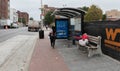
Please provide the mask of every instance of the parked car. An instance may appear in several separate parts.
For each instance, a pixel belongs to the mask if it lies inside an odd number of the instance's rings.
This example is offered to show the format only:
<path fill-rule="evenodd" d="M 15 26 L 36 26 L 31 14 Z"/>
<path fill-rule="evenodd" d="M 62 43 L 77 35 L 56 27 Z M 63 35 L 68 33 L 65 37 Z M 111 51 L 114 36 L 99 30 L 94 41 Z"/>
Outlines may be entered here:
<path fill-rule="evenodd" d="M 12 23 L 11 28 L 18 28 L 18 24 L 14 23 Z"/>

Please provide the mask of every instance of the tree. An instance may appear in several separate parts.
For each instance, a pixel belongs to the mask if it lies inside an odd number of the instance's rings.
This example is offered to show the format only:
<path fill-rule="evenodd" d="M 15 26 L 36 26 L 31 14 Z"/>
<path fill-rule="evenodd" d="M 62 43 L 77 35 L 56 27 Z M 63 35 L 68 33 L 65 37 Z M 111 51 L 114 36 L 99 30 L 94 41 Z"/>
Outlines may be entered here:
<path fill-rule="evenodd" d="M 84 6 L 79 9 L 81 9 L 87 12 L 89 8 L 89 7 Z"/>
<path fill-rule="evenodd" d="M 54 20 L 54 16 L 52 16 L 50 15 L 54 12 L 50 11 L 46 13 L 48 14 L 45 15 L 44 21 L 46 25 L 47 24 L 50 25 Z"/>
<path fill-rule="evenodd" d="M 85 21 L 89 22 L 92 21 L 97 21 L 102 20 L 102 10 L 98 7 L 96 5 L 92 5 L 88 10 L 87 14 L 85 16 Z"/>
<path fill-rule="evenodd" d="M 102 19 L 104 22 L 106 19 L 106 14 L 103 14 Z"/>
<path fill-rule="evenodd" d="M 18 18 L 18 22 L 22 22 L 22 19 L 20 18 Z"/>
<path fill-rule="evenodd" d="M 34 20 L 33 17 L 30 17 L 30 20 Z"/>
<path fill-rule="evenodd" d="M 20 22 L 24 24 L 26 24 L 26 22 L 25 18 L 18 18 L 18 22 Z"/>
<path fill-rule="evenodd" d="M 22 23 L 25 24 L 26 24 L 26 22 L 25 18 L 22 18 Z"/>

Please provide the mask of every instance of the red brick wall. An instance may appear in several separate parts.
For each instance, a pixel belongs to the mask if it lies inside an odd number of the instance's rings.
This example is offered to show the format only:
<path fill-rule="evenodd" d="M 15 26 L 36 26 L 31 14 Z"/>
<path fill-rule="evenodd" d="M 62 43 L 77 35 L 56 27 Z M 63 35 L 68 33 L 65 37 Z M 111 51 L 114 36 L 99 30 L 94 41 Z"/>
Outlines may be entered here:
<path fill-rule="evenodd" d="M 8 1 L 10 0 L 0 0 L 0 19 L 4 18 L 2 19 L 8 19 Z"/>
<path fill-rule="evenodd" d="M 25 18 L 26 22 L 26 24 L 28 24 L 29 18 L 29 14 L 26 12 L 22 12 L 18 11 L 17 14 L 18 12 L 18 17 L 21 18 Z"/>

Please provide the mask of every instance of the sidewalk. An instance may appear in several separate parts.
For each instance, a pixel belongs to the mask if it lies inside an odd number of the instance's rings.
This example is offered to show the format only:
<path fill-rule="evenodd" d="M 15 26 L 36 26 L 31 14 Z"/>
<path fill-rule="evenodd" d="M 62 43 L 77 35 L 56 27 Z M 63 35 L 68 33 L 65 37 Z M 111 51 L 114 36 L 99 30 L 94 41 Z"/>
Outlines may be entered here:
<path fill-rule="evenodd" d="M 58 52 L 57 49 L 53 49 L 50 45 L 50 44 L 47 34 L 48 36 L 49 31 L 45 31 L 44 34 L 45 32 L 45 38 L 43 39 L 37 39 L 37 41 L 34 51 L 31 61 L 29 68 L 29 71 L 69 71 L 68 67 L 67 66 L 64 62 L 64 61 L 62 57 Z"/>
<path fill-rule="evenodd" d="M 35 47 L 33 55 L 31 61 L 29 68 L 29 71 L 120 71 L 120 62 L 114 59 L 113 59 L 110 57 L 103 54 L 103 56 L 98 56 L 90 58 L 87 57 L 87 54 L 77 49 L 79 48 L 75 47 L 77 46 L 69 45 L 70 47 L 66 46 L 68 45 L 68 41 L 63 39 L 56 40 L 55 50 L 51 48 L 49 40 L 47 36 L 49 31 L 44 31 L 45 33 L 45 38 L 43 39 L 37 39 L 36 47 Z"/>

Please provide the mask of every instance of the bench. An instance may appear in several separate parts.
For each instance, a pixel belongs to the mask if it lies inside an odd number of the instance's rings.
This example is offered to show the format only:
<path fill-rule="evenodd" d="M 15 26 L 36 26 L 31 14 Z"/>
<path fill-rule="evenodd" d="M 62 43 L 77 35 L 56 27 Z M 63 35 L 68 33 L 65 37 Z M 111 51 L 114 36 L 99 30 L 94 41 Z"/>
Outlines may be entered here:
<path fill-rule="evenodd" d="M 79 41 L 76 41 L 77 46 L 79 49 L 82 48 L 86 48 L 87 54 L 88 52 L 88 57 L 90 57 L 94 55 L 94 54 L 98 54 L 102 55 L 101 48 L 101 36 L 95 37 L 97 36 L 88 35 L 89 44 L 83 47 L 84 46 L 79 45 Z"/>

